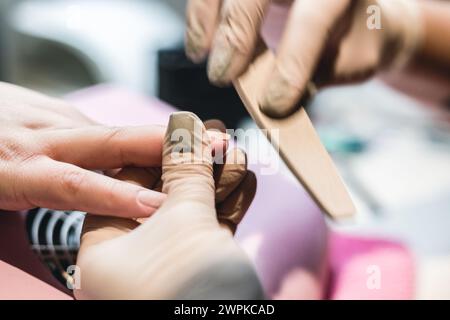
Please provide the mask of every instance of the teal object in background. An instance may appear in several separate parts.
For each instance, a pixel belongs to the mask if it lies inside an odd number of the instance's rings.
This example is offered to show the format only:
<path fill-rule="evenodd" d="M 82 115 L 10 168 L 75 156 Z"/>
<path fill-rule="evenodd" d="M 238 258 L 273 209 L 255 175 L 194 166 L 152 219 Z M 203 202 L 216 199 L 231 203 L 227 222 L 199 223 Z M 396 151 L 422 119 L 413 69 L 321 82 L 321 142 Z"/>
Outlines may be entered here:
<path fill-rule="evenodd" d="M 355 135 L 339 130 L 334 129 L 324 130 L 318 129 L 319 135 L 322 142 L 327 150 L 331 153 L 350 154 L 354 154 L 364 152 L 367 147 L 367 141 L 364 140 Z"/>

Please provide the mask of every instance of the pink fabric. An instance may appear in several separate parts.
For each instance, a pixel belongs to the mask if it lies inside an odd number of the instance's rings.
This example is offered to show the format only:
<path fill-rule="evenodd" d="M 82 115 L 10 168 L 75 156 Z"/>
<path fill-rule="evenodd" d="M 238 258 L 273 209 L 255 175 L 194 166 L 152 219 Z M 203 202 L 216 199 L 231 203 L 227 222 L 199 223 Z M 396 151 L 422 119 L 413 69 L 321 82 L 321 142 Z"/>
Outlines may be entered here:
<path fill-rule="evenodd" d="M 176 111 L 176 109 L 158 99 L 141 95 L 122 88 L 109 85 L 97 85 L 71 94 L 66 97 L 76 107 L 84 114 L 90 118 L 100 123 L 111 126 L 140 125 L 156 124 L 161 125 L 167 125 L 170 113 Z"/>
<path fill-rule="evenodd" d="M 17 212 L 0 212 L 0 299 L 72 299 L 65 288 L 53 277 L 48 268 L 45 267 L 36 254 L 31 250 L 26 233 L 24 214 Z"/>
<path fill-rule="evenodd" d="M 236 238 L 252 259 L 268 297 L 279 299 L 318 299 L 323 298 L 327 261 L 328 230 L 320 210 L 300 186 L 281 174 L 271 175 L 261 175 L 257 166 L 249 166 L 257 174 L 258 184 L 257 191 L 253 202 L 237 231 Z M 300 284 L 292 287 L 291 282 Z M 305 290 L 306 285 L 311 290 Z"/>
<path fill-rule="evenodd" d="M 15 267 L 0 260 L 0 300 L 12 299 L 25 300 L 37 299 L 44 300 L 73 300 L 73 298 L 52 286 L 33 276 Z"/>
<path fill-rule="evenodd" d="M 410 252 L 401 244 L 391 241 L 351 236 L 340 234 L 332 234 L 330 245 L 330 260 L 332 273 L 332 277 L 330 285 L 330 294 L 329 298 L 334 299 L 413 299 L 414 293 L 414 261 Z M 379 287 L 375 286 L 370 280 L 379 275 Z"/>

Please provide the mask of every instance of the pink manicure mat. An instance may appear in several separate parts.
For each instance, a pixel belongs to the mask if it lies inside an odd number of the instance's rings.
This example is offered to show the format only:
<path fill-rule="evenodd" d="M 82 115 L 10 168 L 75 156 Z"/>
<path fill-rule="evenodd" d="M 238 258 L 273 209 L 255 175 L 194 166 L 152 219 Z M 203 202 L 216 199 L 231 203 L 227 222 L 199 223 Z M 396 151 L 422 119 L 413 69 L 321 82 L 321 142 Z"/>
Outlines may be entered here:
<path fill-rule="evenodd" d="M 414 264 L 410 253 L 404 246 L 392 241 L 357 237 L 329 232 L 318 209 L 301 187 L 280 174 L 264 176 L 258 174 L 258 188 L 255 199 L 236 235 L 237 240 L 247 252 L 252 260 L 258 273 L 268 298 L 295 299 L 315 298 L 308 294 L 308 286 L 317 281 L 323 283 L 323 293 L 317 293 L 317 298 L 342 299 L 413 299 Z M 107 125 L 117 126 L 130 125 L 167 124 L 169 114 L 176 109 L 158 100 L 120 88 L 108 85 L 100 85 L 70 94 L 67 99 L 90 118 Z M 24 228 L 22 219 L 5 225 L 3 213 L 0 217 L 0 277 L 0 299 L 9 298 L 33 298 L 66 299 L 71 297 L 47 284 L 55 285 L 45 272 L 34 272 L 24 264 L 28 256 L 29 261 L 36 259 L 31 253 L 21 254 L 17 251 L 11 257 L 11 242 L 1 238 L 4 228 Z M 368 288 L 367 282 L 371 274 L 367 273 L 375 266 L 380 270 L 380 288 Z M 257 172 L 257 166 L 251 166 L 253 170 Z M 23 244 L 21 250 L 25 250 Z"/>

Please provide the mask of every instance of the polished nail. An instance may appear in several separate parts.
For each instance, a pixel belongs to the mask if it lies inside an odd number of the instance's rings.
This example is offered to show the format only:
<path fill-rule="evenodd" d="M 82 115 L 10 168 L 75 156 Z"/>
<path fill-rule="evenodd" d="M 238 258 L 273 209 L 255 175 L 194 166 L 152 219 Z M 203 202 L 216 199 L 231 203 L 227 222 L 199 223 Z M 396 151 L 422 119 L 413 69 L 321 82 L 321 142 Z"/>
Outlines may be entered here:
<path fill-rule="evenodd" d="M 146 208 L 151 209 L 158 209 L 162 204 L 166 197 L 166 195 L 162 193 L 150 190 L 143 190 L 139 192 L 137 196 L 137 200 L 139 204 Z"/>

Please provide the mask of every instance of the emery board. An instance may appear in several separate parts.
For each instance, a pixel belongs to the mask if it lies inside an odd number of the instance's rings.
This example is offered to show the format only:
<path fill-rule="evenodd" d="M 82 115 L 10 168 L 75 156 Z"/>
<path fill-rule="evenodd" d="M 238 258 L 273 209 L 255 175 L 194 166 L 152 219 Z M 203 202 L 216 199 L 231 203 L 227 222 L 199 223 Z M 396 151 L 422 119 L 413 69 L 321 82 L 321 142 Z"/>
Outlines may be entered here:
<path fill-rule="evenodd" d="M 300 108 L 294 113 L 288 117 L 281 119 L 272 118 L 262 113 L 259 108 L 258 95 L 266 81 L 270 81 L 271 69 L 275 60 L 275 55 L 267 48 L 263 53 L 261 53 L 243 75 L 233 83 L 245 106 L 259 128 L 263 129 L 269 140 L 279 152 L 281 157 L 292 172 L 320 208 L 333 219 L 348 217 L 355 213 L 355 208 L 347 190 L 330 156 L 322 144 L 304 108 Z M 271 134 L 271 130 L 278 130 L 276 134 Z"/>

